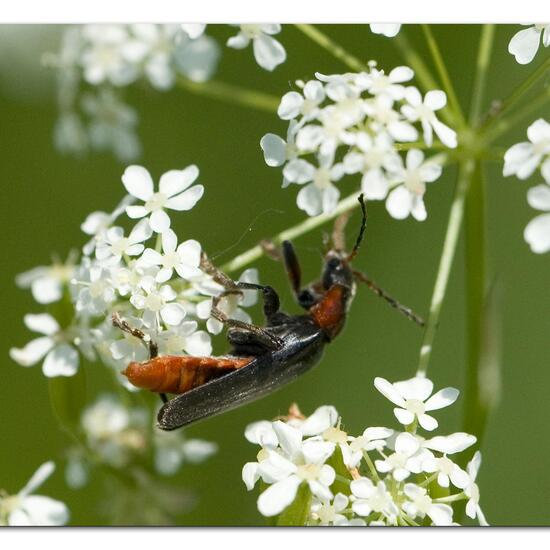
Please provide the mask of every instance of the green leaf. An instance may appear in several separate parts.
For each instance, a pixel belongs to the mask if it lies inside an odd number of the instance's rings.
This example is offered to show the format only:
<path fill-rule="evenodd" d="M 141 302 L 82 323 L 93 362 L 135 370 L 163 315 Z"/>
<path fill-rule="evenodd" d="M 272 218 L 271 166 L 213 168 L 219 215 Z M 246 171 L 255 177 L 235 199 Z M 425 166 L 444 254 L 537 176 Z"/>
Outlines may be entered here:
<path fill-rule="evenodd" d="M 352 481 L 352 476 L 344 463 L 341 449 L 338 445 L 336 449 L 326 463 L 334 469 L 337 475 L 343 477 Z M 337 478 L 331 486 L 331 490 L 334 494 L 341 493 L 347 495 L 351 494 L 349 483 L 340 480 Z"/>
<path fill-rule="evenodd" d="M 311 493 L 307 483 L 302 483 L 299 488 L 295 499 L 292 504 L 287 507 L 278 517 L 276 525 L 279 526 L 305 526 L 309 517 L 311 498 Z"/>
<path fill-rule="evenodd" d="M 81 366 L 75 375 L 70 377 L 59 376 L 49 379 L 49 392 L 51 405 L 54 413 L 61 426 L 72 434 L 76 434 L 78 430 L 80 421 L 81 414 L 86 404 L 86 377 L 84 368 Z"/>

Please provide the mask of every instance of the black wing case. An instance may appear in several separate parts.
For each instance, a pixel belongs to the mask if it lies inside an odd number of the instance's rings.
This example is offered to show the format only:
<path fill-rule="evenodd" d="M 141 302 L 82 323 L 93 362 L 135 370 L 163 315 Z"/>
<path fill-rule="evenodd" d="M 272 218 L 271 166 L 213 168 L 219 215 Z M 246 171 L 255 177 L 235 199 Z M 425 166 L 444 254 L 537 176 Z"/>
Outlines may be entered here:
<path fill-rule="evenodd" d="M 297 338 L 289 337 L 281 350 L 259 356 L 246 366 L 198 387 L 168 401 L 160 410 L 158 416 L 158 427 L 164 430 L 173 430 L 207 417 L 233 409 L 273 392 L 292 381 L 317 364 L 322 354 L 325 339 L 319 330 L 311 330 L 311 334 L 301 336 Z"/>

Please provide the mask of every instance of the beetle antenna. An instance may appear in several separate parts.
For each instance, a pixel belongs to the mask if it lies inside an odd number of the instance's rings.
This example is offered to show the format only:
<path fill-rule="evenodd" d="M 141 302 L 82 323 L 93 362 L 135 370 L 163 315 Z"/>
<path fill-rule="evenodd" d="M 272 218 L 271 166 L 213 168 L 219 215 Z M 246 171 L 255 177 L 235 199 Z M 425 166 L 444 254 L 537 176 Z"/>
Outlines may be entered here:
<path fill-rule="evenodd" d="M 360 230 L 353 248 L 350 254 L 348 255 L 347 260 L 349 262 L 353 260 L 357 254 L 365 233 L 367 220 L 366 206 L 363 193 L 361 193 L 358 198 L 361 207 L 362 213 L 362 218 Z"/>
<path fill-rule="evenodd" d="M 354 270 L 353 273 L 356 279 L 366 284 L 368 288 L 378 296 L 382 298 L 406 317 L 421 326 L 425 325 L 424 320 L 413 312 L 411 309 L 403 305 L 394 298 L 388 294 L 373 281 L 369 279 L 366 275 L 361 272 Z"/>

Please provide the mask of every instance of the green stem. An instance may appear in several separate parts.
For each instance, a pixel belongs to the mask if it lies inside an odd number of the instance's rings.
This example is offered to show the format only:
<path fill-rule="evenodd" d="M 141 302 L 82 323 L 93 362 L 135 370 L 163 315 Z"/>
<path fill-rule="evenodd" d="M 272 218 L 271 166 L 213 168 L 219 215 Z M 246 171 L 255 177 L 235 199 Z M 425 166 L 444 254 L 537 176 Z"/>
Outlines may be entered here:
<path fill-rule="evenodd" d="M 361 72 L 367 70 L 367 66 L 354 56 L 348 52 L 341 46 L 313 25 L 307 24 L 295 24 L 296 27 L 313 41 L 326 50 L 349 67 L 351 69 L 357 72 Z"/>
<path fill-rule="evenodd" d="M 276 112 L 280 102 L 278 97 L 262 92 L 235 85 L 213 80 L 203 83 L 197 83 L 183 77 L 180 77 L 177 81 L 178 86 L 184 90 L 211 98 L 263 111 L 267 111 L 272 113 Z"/>
<path fill-rule="evenodd" d="M 482 29 L 479 47 L 476 68 L 476 75 L 474 83 L 469 121 L 471 127 L 476 127 L 479 123 L 481 112 L 482 100 L 486 82 L 487 71 L 490 59 L 494 37 L 495 25 L 491 24 L 485 24 Z"/>
<path fill-rule="evenodd" d="M 465 207 L 465 259 L 467 338 L 467 364 L 465 390 L 465 426 L 468 432 L 479 437 L 485 423 L 485 409 L 480 402 L 479 387 L 479 372 L 482 346 L 483 324 L 483 317 L 486 287 L 486 230 L 485 191 L 481 164 L 476 162 L 471 182 L 466 196 Z"/>
<path fill-rule="evenodd" d="M 446 289 L 462 223 L 463 218 L 465 197 L 474 167 L 474 161 L 468 157 L 460 163 L 454 198 L 452 204 L 443 247 L 431 301 L 429 315 L 421 348 L 417 372 L 417 376 L 425 376 L 430 358 L 443 300 L 445 296 Z"/>
<path fill-rule="evenodd" d="M 495 124 L 505 112 L 515 105 L 516 102 L 530 89 L 532 85 L 550 69 L 550 56 L 525 80 L 504 100 L 503 100 L 497 113 L 499 118 L 494 117 L 487 120 L 483 127 L 486 130 Z"/>
<path fill-rule="evenodd" d="M 276 245 L 280 245 L 285 240 L 290 240 L 306 233 L 318 227 L 335 218 L 341 214 L 358 206 L 358 201 L 359 193 L 355 193 L 347 197 L 339 202 L 334 211 L 328 214 L 322 214 L 315 217 L 309 218 L 294 226 L 283 231 L 270 240 Z M 264 253 L 264 249 L 261 245 L 257 245 L 225 264 L 220 268 L 226 273 L 237 271 L 260 258 Z"/>
<path fill-rule="evenodd" d="M 429 25 L 423 23 L 422 28 L 438 73 L 445 90 L 449 97 L 450 105 L 460 124 L 464 126 L 465 120 L 461 108 L 442 56 L 434 36 Z"/>
<path fill-rule="evenodd" d="M 550 87 L 543 90 L 540 94 L 522 108 L 506 118 L 499 119 L 497 123 L 491 126 L 484 136 L 484 140 L 487 145 L 493 142 L 504 133 L 517 126 L 518 123 L 525 119 L 534 112 L 538 111 L 542 107 L 546 105 L 550 100 Z"/>

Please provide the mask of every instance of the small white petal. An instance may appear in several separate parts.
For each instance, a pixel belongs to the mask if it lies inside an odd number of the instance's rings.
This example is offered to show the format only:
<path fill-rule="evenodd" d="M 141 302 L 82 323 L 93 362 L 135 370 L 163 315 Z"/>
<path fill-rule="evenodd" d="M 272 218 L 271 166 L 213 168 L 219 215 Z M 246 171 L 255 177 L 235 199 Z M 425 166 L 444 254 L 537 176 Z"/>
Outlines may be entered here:
<path fill-rule="evenodd" d="M 375 388 L 394 404 L 400 407 L 405 407 L 405 402 L 401 394 L 397 390 L 390 382 L 385 379 L 380 377 L 375 377 L 374 384 Z"/>
<path fill-rule="evenodd" d="M 399 408 L 394 408 L 394 414 L 399 422 L 404 425 L 406 426 L 410 424 L 414 421 L 415 415 L 411 412 L 407 410 Z"/>
<path fill-rule="evenodd" d="M 532 251 L 536 253 L 544 253 L 550 251 L 550 214 L 545 214 L 536 217 L 527 224 L 524 231 L 524 237 L 526 241 L 530 246 Z"/>
<path fill-rule="evenodd" d="M 403 186 L 399 186 L 390 192 L 385 204 L 388 212 L 394 219 L 405 219 L 410 214 L 412 206 L 412 198 L 410 192 Z"/>
<path fill-rule="evenodd" d="M 396 390 L 406 399 L 416 399 L 421 401 L 425 401 L 429 397 L 433 390 L 433 382 L 427 378 L 419 377 L 415 377 L 407 380 L 394 383 Z"/>
<path fill-rule="evenodd" d="M 179 304 L 174 303 L 170 303 L 163 307 L 160 313 L 162 319 L 167 325 L 176 326 L 180 324 L 183 320 L 186 314 L 185 309 Z"/>
<path fill-rule="evenodd" d="M 154 187 L 150 173 L 142 166 L 134 165 L 127 167 L 122 176 L 122 181 L 127 191 L 132 195 L 141 200 L 146 201 L 153 195 Z"/>
<path fill-rule="evenodd" d="M 131 205 L 126 207 L 126 212 L 129 217 L 133 219 L 137 219 L 142 218 L 148 214 L 150 212 L 143 206 L 135 205 Z"/>
<path fill-rule="evenodd" d="M 189 187 L 197 178 L 199 174 L 199 168 L 195 165 L 191 165 L 182 170 L 172 170 L 167 172 L 161 176 L 159 184 L 159 191 L 169 197 L 171 197 L 181 192 Z"/>
<path fill-rule="evenodd" d="M 41 304 L 49 304 L 58 301 L 62 296 L 62 285 L 57 279 L 47 277 L 37 279 L 31 283 L 31 291 L 34 299 Z"/>
<path fill-rule="evenodd" d="M 529 189 L 527 195 L 527 200 L 529 205 L 533 208 L 543 211 L 550 211 L 550 185 L 541 184 L 536 186 Z"/>
<path fill-rule="evenodd" d="M 180 194 L 169 198 L 166 202 L 166 207 L 178 211 L 186 211 L 192 209 L 204 194 L 204 187 L 201 185 L 195 185 Z"/>
<path fill-rule="evenodd" d="M 30 330 L 49 336 L 51 336 L 60 330 L 59 323 L 49 314 L 46 313 L 42 314 L 26 314 L 24 317 L 24 323 Z"/>
<path fill-rule="evenodd" d="M 21 491 L 18 492 L 19 496 L 26 496 L 35 491 L 51 476 L 55 469 L 55 465 L 53 461 L 48 461 L 40 466 L 33 475 Z"/>
<path fill-rule="evenodd" d="M 52 348 L 54 344 L 53 340 L 48 337 L 40 337 L 29 342 L 22 348 L 11 348 L 9 354 L 12 359 L 19 364 L 26 367 L 34 365 L 44 357 Z"/>
<path fill-rule="evenodd" d="M 56 347 L 47 354 L 42 367 L 43 374 L 48 377 L 65 376 L 73 376 L 77 372 L 79 364 L 79 358 L 78 353 L 71 345 L 63 344 Z"/>
<path fill-rule="evenodd" d="M 302 106 L 304 102 L 304 97 L 300 93 L 293 91 L 287 93 L 282 97 L 277 113 L 279 117 L 283 120 L 290 120 L 296 118 L 299 114 Z"/>
<path fill-rule="evenodd" d="M 260 496 L 257 503 L 258 509 L 261 514 L 267 517 L 271 517 L 280 513 L 294 501 L 299 486 L 301 482 L 297 476 L 292 475 L 287 478 L 272 485 L 265 490 Z"/>
<path fill-rule="evenodd" d="M 436 419 L 431 416 L 426 414 L 421 414 L 418 418 L 419 423 L 421 427 L 428 431 L 432 431 L 436 429 L 438 427 L 438 423 Z"/>
<path fill-rule="evenodd" d="M 273 167 L 281 166 L 286 160 L 286 142 L 278 136 L 274 134 L 268 133 L 261 138 L 260 145 L 264 154 L 264 158 L 267 165 Z"/>
<path fill-rule="evenodd" d="M 528 64 L 533 60 L 538 50 L 540 42 L 540 33 L 534 26 L 520 31 L 513 36 L 508 46 L 508 51 L 513 55 L 519 64 Z"/>
<path fill-rule="evenodd" d="M 276 40 L 264 34 L 253 40 L 253 48 L 255 59 L 260 66 L 265 69 L 271 71 L 278 65 L 282 63 L 286 60 L 286 52 L 283 46 Z"/>
<path fill-rule="evenodd" d="M 164 210 L 157 210 L 152 213 L 150 219 L 150 225 L 153 231 L 157 233 L 162 233 L 170 227 L 171 223 L 170 218 Z"/>
<path fill-rule="evenodd" d="M 259 478 L 258 469 L 258 463 L 254 462 L 249 462 L 244 465 L 242 471 L 242 479 L 246 486 L 248 491 L 252 490 L 256 483 Z"/>
<path fill-rule="evenodd" d="M 302 434 L 299 430 L 288 425 L 280 421 L 273 422 L 273 429 L 277 436 L 280 446 L 290 458 L 300 452 L 302 440 Z"/>
<path fill-rule="evenodd" d="M 420 444 L 418 440 L 410 433 L 405 432 L 398 435 L 395 441 L 395 452 L 404 454 L 407 456 L 412 456 L 419 448 Z"/>
<path fill-rule="evenodd" d="M 460 392 L 455 388 L 449 387 L 441 390 L 429 398 L 425 403 L 425 410 L 428 411 L 437 410 L 448 406 L 455 402 Z"/>

